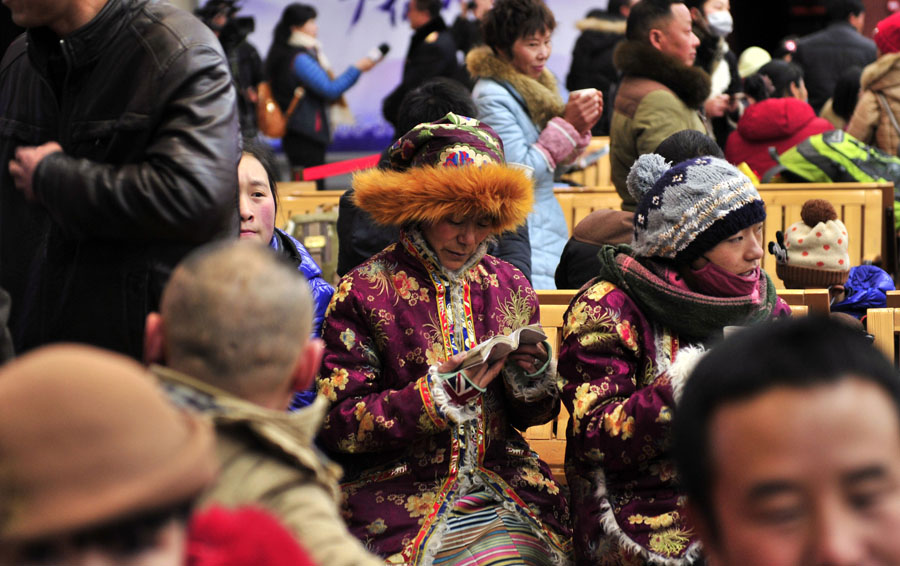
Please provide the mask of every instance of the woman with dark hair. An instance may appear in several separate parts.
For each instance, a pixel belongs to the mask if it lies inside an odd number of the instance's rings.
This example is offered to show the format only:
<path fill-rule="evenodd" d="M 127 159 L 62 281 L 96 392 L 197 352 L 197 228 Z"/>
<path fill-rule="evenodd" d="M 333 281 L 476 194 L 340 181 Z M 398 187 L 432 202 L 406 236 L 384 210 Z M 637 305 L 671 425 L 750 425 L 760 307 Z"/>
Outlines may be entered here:
<path fill-rule="evenodd" d="M 325 313 L 334 291 L 333 287 L 322 277 L 322 271 L 303 244 L 275 225 L 278 201 L 274 158 L 266 146 L 255 140 L 244 140 L 241 160 L 238 167 L 240 221 L 240 238 L 254 240 L 270 247 L 295 266 L 309 283 L 314 303 L 313 338 L 320 335 Z M 315 397 L 315 391 L 297 392 L 291 410 L 310 404 Z"/>
<path fill-rule="evenodd" d="M 834 129 L 830 122 L 817 116 L 807 101 L 807 93 L 801 68 L 795 64 L 779 60 L 773 60 L 766 64 L 755 75 L 745 78 L 744 91 L 752 102 L 738 122 L 737 129 L 729 135 L 725 148 L 726 159 L 736 165 L 745 162 L 757 176 L 761 177 L 776 164 L 768 151 L 771 146 L 780 154 L 810 136 Z"/>
<path fill-rule="evenodd" d="M 503 141 L 508 161 L 532 168 L 535 188 L 535 206 L 527 221 L 532 251 L 532 281 L 536 289 L 555 289 L 554 272 L 568 237 L 564 214 L 553 193 L 554 174 L 558 168 L 572 161 L 590 141 L 590 130 L 600 117 L 602 109 L 602 95 L 596 90 L 573 92 L 567 104 L 562 102 L 555 79 L 546 66 L 551 50 L 551 36 L 556 24 L 554 16 L 542 0 L 497 0 L 482 22 L 486 45 L 471 50 L 466 58 L 469 73 L 478 80 L 472 93 L 481 119 L 495 129 Z"/>
<path fill-rule="evenodd" d="M 363 57 L 338 77 L 332 78 L 330 65 L 317 38 L 318 30 L 315 8 L 305 4 L 293 3 L 286 6 L 279 21 L 274 28 L 272 44 L 266 58 L 265 73 L 272 86 L 273 96 L 283 111 L 287 110 L 298 86 L 305 90 L 294 112 L 287 120 L 287 132 L 282 139 L 283 147 L 296 177 L 299 169 L 324 163 L 326 147 L 331 138 L 331 119 L 329 115 L 330 107 L 335 103 L 347 106 L 340 99 L 343 93 L 356 83 L 362 73 L 371 69 L 375 63 L 369 57 Z M 317 182 L 318 189 L 323 188 L 321 182 Z"/>

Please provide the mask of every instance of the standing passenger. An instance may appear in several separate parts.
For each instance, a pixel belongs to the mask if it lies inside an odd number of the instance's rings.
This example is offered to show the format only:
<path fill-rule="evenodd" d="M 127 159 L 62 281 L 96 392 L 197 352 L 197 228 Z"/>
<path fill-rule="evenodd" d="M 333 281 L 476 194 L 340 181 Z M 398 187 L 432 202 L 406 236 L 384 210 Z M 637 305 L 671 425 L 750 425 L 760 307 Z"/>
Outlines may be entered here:
<path fill-rule="evenodd" d="M 221 46 L 210 30 L 193 16 L 166 3 L 143 0 L 54 0 L 49 2 L 7 1 L 15 22 L 29 29 L 7 51 L 0 66 L 0 263 L 0 285 L 10 293 L 12 309 L 9 322 L 17 352 L 47 343 L 62 341 L 85 342 L 141 358 L 143 318 L 157 307 L 163 286 L 175 264 L 196 245 L 237 234 L 238 120 L 232 79 Z"/>
<path fill-rule="evenodd" d="M 344 92 L 355 84 L 363 72 L 370 70 L 375 64 L 369 57 L 363 57 L 337 77 L 332 78 L 330 65 L 317 38 L 318 32 L 317 13 L 314 7 L 305 4 L 293 3 L 286 6 L 273 32 L 273 40 L 266 59 L 265 72 L 272 86 L 273 96 L 284 113 L 289 109 L 298 87 L 304 89 L 294 110 L 287 120 L 287 131 L 281 142 L 296 177 L 304 168 L 324 164 L 326 147 L 331 142 L 332 128 L 329 110 L 340 98 Z M 317 182 L 317 188 L 321 189 L 325 186 L 321 180 Z"/>
<path fill-rule="evenodd" d="M 443 5 L 441 0 L 411 0 L 408 4 L 408 22 L 414 32 L 405 58 L 401 83 L 383 100 L 382 110 L 384 117 L 395 129 L 394 138 L 407 133 L 398 127 L 404 118 L 400 115 L 402 101 L 406 94 L 432 77 L 445 77 L 465 82 L 465 76 L 457 61 L 457 45 L 452 34 L 441 17 L 440 12 Z"/>
<path fill-rule="evenodd" d="M 478 80 L 472 93 L 481 119 L 495 130 L 503 142 L 508 162 L 523 164 L 533 169 L 535 206 L 528 219 L 532 256 L 532 281 L 535 289 L 553 289 L 555 270 L 568 237 L 568 231 L 563 212 L 553 193 L 553 180 L 557 168 L 573 160 L 590 141 L 590 129 L 599 119 L 602 109 L 602 97 L 598 91 L 582 92 L 563 103 L 555 79 L 546 66 L 551 50 L 551 36 L 556 24 L 553 14 L 541 0 L 498 0 L 484 18 L 485 45 L 471 50 L 467 58 L 469 73 Z"/>

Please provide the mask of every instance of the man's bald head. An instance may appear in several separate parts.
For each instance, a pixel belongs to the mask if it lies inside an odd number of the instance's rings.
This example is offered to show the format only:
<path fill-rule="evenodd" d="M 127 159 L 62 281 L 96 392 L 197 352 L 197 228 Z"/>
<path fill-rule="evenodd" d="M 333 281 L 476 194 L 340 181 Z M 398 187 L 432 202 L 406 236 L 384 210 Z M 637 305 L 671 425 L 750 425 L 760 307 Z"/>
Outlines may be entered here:
<path fill-rule="evenodd" d="M 273 251 L 256 243 L 234 241 L 205 247 L 190 255 L 176 269 L 164 292 L 160 308 L 165 364 L 171 368 L 247 399 L 255 399 L 281 390 L 291 377 L 310 335 L 312 323 L 312 301 L 309 286 L 295 268 L 282 261 Z"/>

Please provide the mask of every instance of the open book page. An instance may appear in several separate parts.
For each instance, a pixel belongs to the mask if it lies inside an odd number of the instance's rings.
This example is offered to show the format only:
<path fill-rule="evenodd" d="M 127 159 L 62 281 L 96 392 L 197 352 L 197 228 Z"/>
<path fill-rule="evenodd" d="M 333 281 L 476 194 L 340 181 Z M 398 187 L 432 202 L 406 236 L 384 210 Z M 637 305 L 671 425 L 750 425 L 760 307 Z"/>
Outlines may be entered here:
<path fill-rule="evenodd" d="M 547 339 L 546 335 L 539 324 L 534 324 L 519 328 L 510 334 L 495 336 L 490 339 L 479 344 L 468 352 L 459 369 L 466 369 L 484 363 L 491 363 L 518 349 L 520 345 L 531 344 L 537 344 Z"/>

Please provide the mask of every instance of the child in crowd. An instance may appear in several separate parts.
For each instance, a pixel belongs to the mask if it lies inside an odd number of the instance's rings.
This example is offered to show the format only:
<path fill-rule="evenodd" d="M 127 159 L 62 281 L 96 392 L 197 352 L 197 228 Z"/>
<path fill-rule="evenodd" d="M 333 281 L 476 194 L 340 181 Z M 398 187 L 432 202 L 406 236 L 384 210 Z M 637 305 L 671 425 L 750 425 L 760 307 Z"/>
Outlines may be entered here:
<path fill-rule="evenodd" d="M 310 284 L 315 308 L 312 330 L 313 338 L 320 335 L 326 309 L 335 290 L 322 276 L 322 270 L 302 244 L 284 231 L 275 226 L 278 199 L 274 159 L 267 147 L 255 140 L 245 140 L 238 169 L 240 193 L 240 237 L 266 244 L 298 269 Z M 308 405 L 315 399 L 315 389 L 298 391 L 291 406 L 291 411 Z"/>

